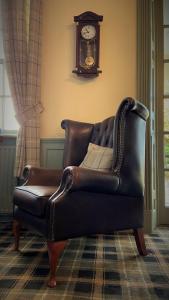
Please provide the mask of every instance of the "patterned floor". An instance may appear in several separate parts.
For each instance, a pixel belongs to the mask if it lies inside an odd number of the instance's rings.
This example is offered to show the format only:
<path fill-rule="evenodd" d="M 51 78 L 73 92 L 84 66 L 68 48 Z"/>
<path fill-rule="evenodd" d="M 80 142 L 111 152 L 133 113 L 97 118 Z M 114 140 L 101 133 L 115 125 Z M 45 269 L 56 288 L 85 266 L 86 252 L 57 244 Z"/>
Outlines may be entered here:
<path fill-rule="evenodd" d="M 114 300 L 146 300 L 169 299 L 169 229 L 165 228 L 156 230 L 154 234 L 150 235 L 146 235 L 146 241 L 147 247 L 153 249 L 153 253 L 146 257 L 142 257 L 138 256 L 134 239 L 130 234 L 122 232 L 109 236 L 93 236 L 70 240 L 60 259 L 57 269 L 57 284 L 56 288 L 52 289 L 47 288 L 46 284 L 49 271 L 48 266 L 48 258 L 45 243 L 41 237 L 36 235 L 31 235 L 28 231 L 23 231 L 20 247 L 21 253 L 12 252 L 13 239 L 11 231 L 11 227 L 4 224 L 0 224 L 0 300 L 6 299 L 13 300 L 37 300 L 41 299 L 46 300 L 50 299 L 63 300 L 80 300 L 93 299 Z"/>

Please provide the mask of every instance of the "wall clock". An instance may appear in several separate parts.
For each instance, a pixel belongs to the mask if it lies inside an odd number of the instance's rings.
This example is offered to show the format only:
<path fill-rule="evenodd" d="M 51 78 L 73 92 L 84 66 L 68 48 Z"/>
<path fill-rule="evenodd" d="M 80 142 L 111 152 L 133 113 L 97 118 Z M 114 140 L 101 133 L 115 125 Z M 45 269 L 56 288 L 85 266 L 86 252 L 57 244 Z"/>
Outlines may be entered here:
<path fill-rule="evenodd" d="M 103 16 L 102 16 L 90 11 L 87 11 L 77 16 L 74 16 L 74 21 L 77 23 L 76 28 L 76 69 L 72 71 L 72 72 L 77 74 L 78 76 L 89 77 L 95 77 L 99 75 L 102 71 L 99 68 L 99 58 L 100 36 L 100 26 L 99 22 L 103 21 Z"/>

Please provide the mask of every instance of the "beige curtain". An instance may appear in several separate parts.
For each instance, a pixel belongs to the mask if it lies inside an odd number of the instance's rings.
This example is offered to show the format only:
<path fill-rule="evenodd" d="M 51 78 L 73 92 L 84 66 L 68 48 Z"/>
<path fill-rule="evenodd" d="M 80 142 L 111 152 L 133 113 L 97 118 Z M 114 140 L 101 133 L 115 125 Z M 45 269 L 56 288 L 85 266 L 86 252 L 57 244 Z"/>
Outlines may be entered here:
<path fill-rule="evenodd" d="M 40 62 L 41 40 L 41 29 L 42 7 L 42 0 L 2 0 L 3 18 L 3 25 L 4 45 L 9 82 L 12 94 L 13 101 L 17 119 L 20 125 L 17 139 L 16 156 L 16 176 L 20 177 L 24 166 L 28 164 L 35 166 L 39 166 L 40 160 L 40 150 L 39 121 L 40 114 L 43 110 L 40 99 Z"/>

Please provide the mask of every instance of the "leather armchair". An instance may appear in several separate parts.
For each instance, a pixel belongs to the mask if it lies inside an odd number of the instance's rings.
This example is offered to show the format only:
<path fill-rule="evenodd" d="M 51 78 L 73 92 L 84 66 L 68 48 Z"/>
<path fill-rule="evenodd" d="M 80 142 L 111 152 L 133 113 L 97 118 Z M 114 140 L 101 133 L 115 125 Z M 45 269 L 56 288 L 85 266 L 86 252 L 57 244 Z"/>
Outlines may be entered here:
<path fill-rule="evenodd" d="M 115 117 L 108 118 L 102 122 L 94 124 L 90 124 L 68 120 L 63 120 L 61 124 L 62 128 L 65 129 L 65 141 L 63 165 L 63 170 L 51 170 L 36 168 L 30 166 L 26 166 L 23 172 L 25 183 L 21 186 L 16 187 L 14 193 L 14 217 L 13 230 L 15 237 L 15 250 L 19 249 L 19 236 L 20 228 L 22 223 L 42 234 L 46 239 L 48 248 L 50 268 L 50 278 L 48 284 L 51 288 L 56 285 L 55 270 L 60 251 L 64 248 L 67 239 L 82 236 L 93 234 L 110 234 L 116 230 L 132 229 L 138 250 L 140 255 L 147 255 L 143 232 L 144 220 L 143 216 L 144 210 L 144 179 L 145 157 L 145 137 L 146 121 L 149 115 L 146 107 L 139 102 L 131 98 L 126 98 L 121 103 Z M 79 167 L 85 156 L 89 143 L 93 143 L 99 145 L 113 148 L 113 161 L 111 170 L 105 172 L 87 169 Z"/>

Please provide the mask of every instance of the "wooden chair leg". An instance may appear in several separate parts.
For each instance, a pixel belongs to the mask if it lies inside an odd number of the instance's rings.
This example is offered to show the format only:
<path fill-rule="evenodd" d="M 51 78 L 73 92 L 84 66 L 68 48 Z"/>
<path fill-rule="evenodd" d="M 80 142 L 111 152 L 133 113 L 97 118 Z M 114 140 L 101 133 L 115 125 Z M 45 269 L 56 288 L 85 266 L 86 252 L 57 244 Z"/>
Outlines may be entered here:
<path fill-rule="evenodd" d="M 14 249 L 15 251 L 19 251 L 19 242 L 20 234 L 21 224 L 18 220 L 14 220 L 13 222 L 13 226 L 14 242 Z"/>
<path fill-rule="evenodd" d="M 48 250 L 49 259 L 50 269 L 50 277 L 48 282 L 48 286 L 52 288 L 56 286 L 56 274 L 55 276 L 56 270 L 56 265 L 58 261 L 60 253 L 62 252 L 65 247 L 66 243 L 66 241 L 54 242 L 49 241 L 47 242 Z"/>
<path fill-rule="evenodd" d="M 137 228 L 139 229 L 134 229 L 134 235 L 138 251 L 140 255 L 145 256 L 148 254 L 145 243 L 144 235 L 144 231 L 143 228 Z"/>

